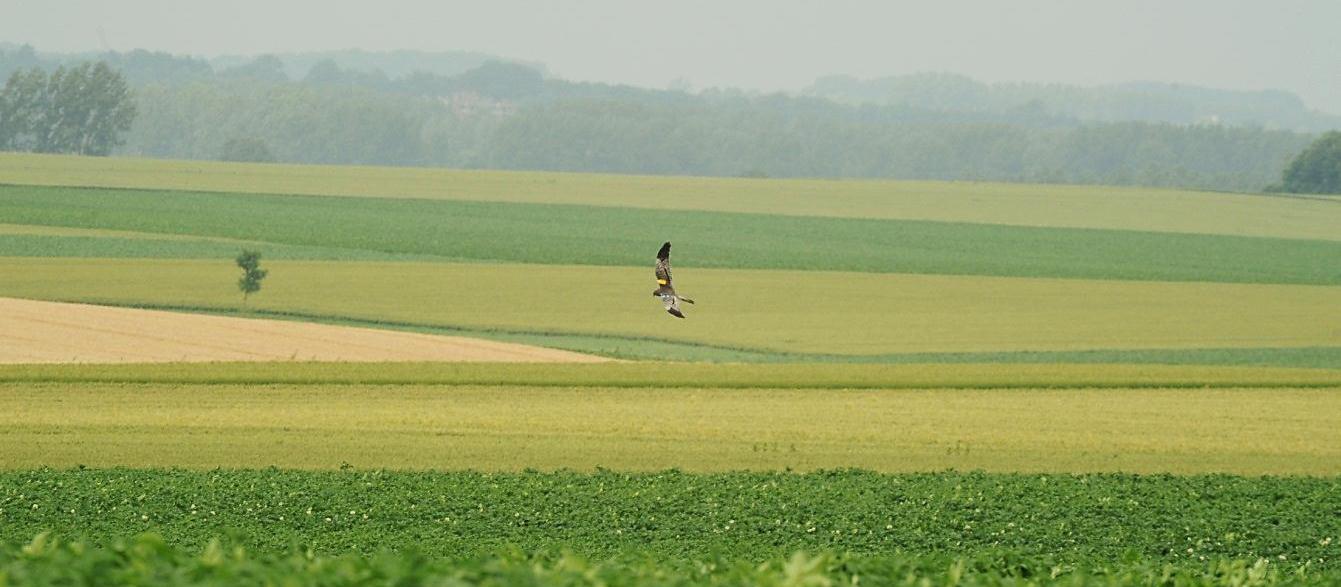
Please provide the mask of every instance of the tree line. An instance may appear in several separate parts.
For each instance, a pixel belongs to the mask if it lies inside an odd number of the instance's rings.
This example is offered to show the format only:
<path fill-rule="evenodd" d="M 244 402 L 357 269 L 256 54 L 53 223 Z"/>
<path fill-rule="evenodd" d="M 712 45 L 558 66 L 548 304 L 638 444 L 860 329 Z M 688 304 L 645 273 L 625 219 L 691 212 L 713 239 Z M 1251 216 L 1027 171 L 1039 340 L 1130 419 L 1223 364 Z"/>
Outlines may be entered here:
<path fill-rule="evenodd" d="M 130 89 L 123 77 L 103 62 L 86 62 L 72 67 L 60 66 L 49 73 L 39 68 L 19 70 L 10 75 L 0 93 L 0 150 L 14 150 L 47 153 L 70 153 L 86 155 L 108 155 L 122 140 L 121 134 L 130 129 L 137 113 L 136 105 Z"/>
<path fill-rule="evenodd" d="M 1210 121 L 1186 125 L 1157 121 L 1095 121 L 1076 114 L 1084 104 L 1068 108 L 1034 99 L 1015 104 L 1002 96 L 1038 96 L 1015 88 L 988 92 L 957 79 L 904 80 L 896 89 L 917 99 L 850 100 L 818 95 L 761 94 L 725 88 L 695 93 L 553 79 L 531 65 L 489 60 L 454 74 L 417 71 L 394 77 L 375 69 L 352 69 L 328 59 L 318 60 L 297 80 L 282 58 L 264 56 L 218 68 L 203 60 L 144 52 L 111 55 L 128 73 L 132 123 L 125 123 L 124 142 L 114 152 L 130 155 L 177 158 L 726 176 L 874 178 L 1013 181 L 1161 186 L 1250 191 L 1280 184 L 1285 166 L 1317 137 L 1308 133 Z M 42 55 L 0 50 L 0 73 L 22 60 L 42 62 Z M 1265 108 L 1261 100 L 1215 94 L 1223 102 Z M 38 149 L 35 132 L 4 148 Z M 19 85 L 34 86 L 32 68 L 21 70 Z M 406 56 L 399 55 L 398 71 L 407 71 Z M 107 67 L 78 65 L 102 72 Z"/>

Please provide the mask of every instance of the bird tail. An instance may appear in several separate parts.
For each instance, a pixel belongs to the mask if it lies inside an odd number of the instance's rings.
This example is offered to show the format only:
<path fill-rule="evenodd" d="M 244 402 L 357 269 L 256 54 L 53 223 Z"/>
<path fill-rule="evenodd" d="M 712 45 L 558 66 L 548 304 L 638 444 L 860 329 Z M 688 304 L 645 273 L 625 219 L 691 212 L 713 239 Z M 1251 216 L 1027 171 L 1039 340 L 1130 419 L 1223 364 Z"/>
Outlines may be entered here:
<path fill-rule="evenodd" d="M 677 296 L 679 300 L 692 304 L 694 304 L 695 303 L 693 299 L 688 298 L 681 296 Z"/>

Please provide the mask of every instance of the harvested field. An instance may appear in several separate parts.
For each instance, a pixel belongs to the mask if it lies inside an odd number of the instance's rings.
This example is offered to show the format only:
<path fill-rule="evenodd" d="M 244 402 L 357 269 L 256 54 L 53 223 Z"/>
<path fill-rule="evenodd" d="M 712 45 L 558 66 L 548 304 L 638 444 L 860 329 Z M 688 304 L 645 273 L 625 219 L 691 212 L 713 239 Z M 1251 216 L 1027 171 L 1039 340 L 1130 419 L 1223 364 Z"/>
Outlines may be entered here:
<path fill-rule="evenodd" d="M 532 346 L 466 338 L 294 322 L 211 316 L 6 298 L 0 298 L 0 363 L 110 363 L 133 362 L 296 361 L 506 361 L 529 362 L 599 362 L 606 358 Z"/>

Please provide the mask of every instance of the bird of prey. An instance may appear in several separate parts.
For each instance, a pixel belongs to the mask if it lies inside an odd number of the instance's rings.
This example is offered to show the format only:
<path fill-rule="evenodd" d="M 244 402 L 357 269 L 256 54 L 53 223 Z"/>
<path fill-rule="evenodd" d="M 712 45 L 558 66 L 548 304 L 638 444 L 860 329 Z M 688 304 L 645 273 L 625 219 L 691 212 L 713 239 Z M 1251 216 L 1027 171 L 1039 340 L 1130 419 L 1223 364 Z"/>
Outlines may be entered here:
<path fill-rule="evenodd" d="M 694 300 L 680 296 L 675 291 L 672 285 L 669 256 L 671 242 L 665 242 L 658 252 L 655 268 L 656 279 L 659 287 L 653 292 L 653 296 L 659 297 L 668 313 L 679 318 L 685 318 L 679 307 L 679 300 L 692 304 Z"/>

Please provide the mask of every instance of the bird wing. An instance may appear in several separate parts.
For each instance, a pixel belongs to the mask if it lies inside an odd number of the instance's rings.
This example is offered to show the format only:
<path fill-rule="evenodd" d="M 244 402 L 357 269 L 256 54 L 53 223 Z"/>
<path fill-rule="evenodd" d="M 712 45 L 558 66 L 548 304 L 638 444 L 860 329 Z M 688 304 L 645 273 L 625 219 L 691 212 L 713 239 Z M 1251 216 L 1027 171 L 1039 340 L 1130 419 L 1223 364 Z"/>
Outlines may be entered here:
<path fill-rule="evenodd" d="M 656 279 L 659 285 L 669 287 L 671 284 L 671 278 L 669 254 L 671 245 L 669 241 L 662 245 L 657 255 L 657 260 L 655 268 Z"/>
<path fill-rule="evenodd" d="M 684 314 L 680 311 L 677 296 L 672 295 L 662 296 L 663 304 L 667 312 L 676 317 L 681 318 L 685 318 Z"/>

